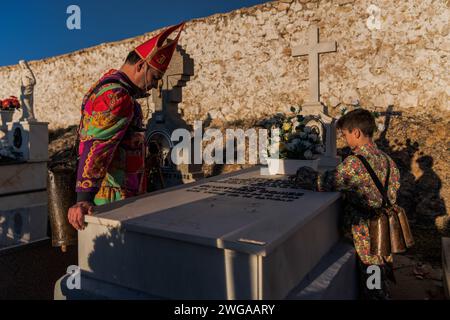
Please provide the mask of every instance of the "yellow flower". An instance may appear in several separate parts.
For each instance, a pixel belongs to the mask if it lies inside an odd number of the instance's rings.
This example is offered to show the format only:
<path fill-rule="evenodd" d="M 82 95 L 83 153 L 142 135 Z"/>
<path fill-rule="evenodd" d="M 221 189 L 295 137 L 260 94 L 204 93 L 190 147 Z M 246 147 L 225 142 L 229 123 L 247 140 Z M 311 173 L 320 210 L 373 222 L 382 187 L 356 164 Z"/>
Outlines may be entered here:
<path fill-rule="evenodd" d="M 291 124 L 289 123 L 284 123 L 283 126 L 283 130 L 286 131 L 290 130 L 291 128 Z"/>

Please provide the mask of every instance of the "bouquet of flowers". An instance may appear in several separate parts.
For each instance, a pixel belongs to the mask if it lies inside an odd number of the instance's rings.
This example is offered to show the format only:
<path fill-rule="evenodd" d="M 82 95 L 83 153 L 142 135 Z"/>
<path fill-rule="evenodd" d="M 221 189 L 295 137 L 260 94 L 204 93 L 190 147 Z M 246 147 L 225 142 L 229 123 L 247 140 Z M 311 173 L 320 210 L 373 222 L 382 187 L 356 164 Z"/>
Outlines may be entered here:
<path fill-rule="evenodd" d="M 20 108 L 20 103 L 16 96 L 12 96 L 8 98 L 3 100 L 0 100 L 0 108 L 1 110 L 10 111 L 12 110 L 13 111 Z"/>
<path fill-rule="evenodd" d="M 267 129 L 279 129 L 279 134 L 275 136 L 270 136 L 269 139 L 270 144 L 268 149 L 269 157 L 274 156 L 276 148 L 279 148 L 279 159 L 292 159 L 309 160 L 317 158 L 317 156 L 324 153 L 324 146 L 321 140 L 317 129 L 308 127 L 305 124 L 305 118 L 300 114 L 301 108 L 291 107 L 291 114 L 287 115 L 283 113 L 279 113 L 273 118 L 265 121 L 261 124 Z"/>

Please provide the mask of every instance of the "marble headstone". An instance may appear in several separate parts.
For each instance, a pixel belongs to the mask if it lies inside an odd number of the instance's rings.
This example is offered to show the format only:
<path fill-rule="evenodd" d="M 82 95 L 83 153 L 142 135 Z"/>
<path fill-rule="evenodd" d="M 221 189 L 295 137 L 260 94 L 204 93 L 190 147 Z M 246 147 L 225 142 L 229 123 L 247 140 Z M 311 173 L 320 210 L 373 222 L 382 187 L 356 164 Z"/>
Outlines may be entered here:
<path fill-rule="evenodd" d="M 166 187 L 195 181 L 203 177 L 201 169 L 201 165 L 176 165 L 172 163 L 170 155 L 175 143 L 171 139 L 172 132 L 177 129 L 185 129 L 191 131 L 191 126 L 186 123 L 178 111 L 178 105 L 182 100 L 182 88 L 186 85 L 190 78 L 194 73 L 194 62 L 181 46 L 177 46 L 168 68 L 163 77 L 157 89 L 153 89 L 151 94 L 155 108 L 147 127 L 147 143 L 154 142 L 157 144 L 162 152 L 161 166 L 164 182 Z"/>
<path fill-rule="evenodd" d="M 285 176 L 260 176 L 258 167 L 235 173 L 220 176 L 100 207 L 94 216 L 86 216 L 87 228 L 79 234 L 79 265 L 82 271 L 82 283 L 86 283 L 88 294 L 101 293 L 105 297 L 114 297 L 114 292 L 121 291 L 124 298 L 142 294 L 148 297 L 175 299 L 284 299 L 294 290 L 339 241 L 338 218 L 340 210 L 340 193 L 317 193 L 296 188 Z"/>

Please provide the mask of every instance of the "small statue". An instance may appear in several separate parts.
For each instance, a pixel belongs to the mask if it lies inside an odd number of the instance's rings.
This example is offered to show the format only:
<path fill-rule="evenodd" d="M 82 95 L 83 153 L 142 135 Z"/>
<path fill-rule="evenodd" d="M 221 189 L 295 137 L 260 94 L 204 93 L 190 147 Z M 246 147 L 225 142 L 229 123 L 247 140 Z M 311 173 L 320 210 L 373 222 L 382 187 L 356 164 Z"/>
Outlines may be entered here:
<path fill-rule="evenodd" d="M 28 65 L 26 61 L 20 59 L 19 64 L 22 70 L 20 81 L 20 97 L 23 113 L 20 121 L 26 121 L 31 122 L 36 121 L 34 114 L 33 105 L 33 94 L 34 88 L 36 81 L 35 77 L 32 71 Z"/>

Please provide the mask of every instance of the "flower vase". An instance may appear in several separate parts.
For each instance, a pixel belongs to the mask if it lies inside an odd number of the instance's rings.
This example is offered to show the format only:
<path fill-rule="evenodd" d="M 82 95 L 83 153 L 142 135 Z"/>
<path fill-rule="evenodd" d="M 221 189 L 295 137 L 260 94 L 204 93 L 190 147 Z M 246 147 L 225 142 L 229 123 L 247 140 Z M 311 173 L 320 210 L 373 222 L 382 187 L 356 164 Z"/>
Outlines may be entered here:
<path fill-rule="evenodd" d="M 274 175 L 292 175 L 296 174 L 297 170 L 301 167 L 307 166 L 317 171 L 319 163 L 319 159 L 304 160 L 296 159 L 283 159 L 267 158 L 267 162 L 269 174 Z"/>
<path fill-rule="evenodd" d="M 6 136 L 7 132 L 7 123 L 12 121 L 14 113 L 14 110 L 0 110 L 0 130 L 4 132 Z"/>

